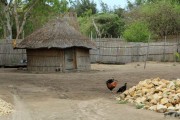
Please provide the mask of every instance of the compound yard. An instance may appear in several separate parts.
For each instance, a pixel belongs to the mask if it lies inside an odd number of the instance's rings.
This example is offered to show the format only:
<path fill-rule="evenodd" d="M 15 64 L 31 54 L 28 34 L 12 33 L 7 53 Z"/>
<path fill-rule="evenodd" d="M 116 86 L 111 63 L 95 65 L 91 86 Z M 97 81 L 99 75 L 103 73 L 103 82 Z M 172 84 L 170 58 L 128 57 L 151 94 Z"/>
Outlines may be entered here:
<path fill-rule="evenodd" d="M 30 73 L 26 71 L 22 70 L 18 70 L 14 68 L 0 68 L 0 98 L 12 104 L 13 104 L 15 110 L 12 114 L 0 117 L 1 120 L 165 120 L 171 120 L 175 118 L 164 118 L 163 114 L 147 110 L 136 109 L 134 105 L 128 104 L 118 104 L 115 98 L 119 94 L 113 94 L 106 88 L 105 81 L 110 78 L 114 77 L 115 79 L 119 81 L 118 87 L 123 85 L 126 81 L 128 84 L 128 88 L 129 88 L 135 85 L 140 81 L 149 78 L 154 78 L 158 77 L 163 78 L 169 80 L 180 78 L 180 63 L 164 63 L 148 62 L 145 70 L 144 67 L 144 63 L 132 63 L 124 65 L 113 65 L 93 64 L 91 65 L 92 71 L 82 72 L 58 73 L 49 73 L 45 74 L 39 73 Z M 118 88 L 114 89 L 117 90 Z"/>

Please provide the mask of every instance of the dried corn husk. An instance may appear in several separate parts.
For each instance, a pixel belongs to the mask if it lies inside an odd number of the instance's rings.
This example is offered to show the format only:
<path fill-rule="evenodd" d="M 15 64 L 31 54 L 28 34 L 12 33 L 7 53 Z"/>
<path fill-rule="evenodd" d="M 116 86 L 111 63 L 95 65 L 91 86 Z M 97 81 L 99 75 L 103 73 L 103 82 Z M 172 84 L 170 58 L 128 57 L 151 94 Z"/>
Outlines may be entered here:
<path fill-rule="evenodd" d="M 144 108 L 147 109 L 159 112 L 163 112 L 175 110 L 176 111 L 180 111 L 180 79 L 175 80 L 171 81 L 163 79 L 157 78 L 153 79 L 147 79 L 143 81 L 141 81 L 135 86 L 134 86 L 128 90 L 127 90 L 122 94 L 120 95 L 124 97 L 120 97 L 121 100 L 126 100 L 132 103 L 132 102 L 136 104 L 144 104 Z"/>
<path fill-rule="evenodd" d="M 0 116 L 9 114 L 10 113 L 13 111 L 13 108 L 11 104 L 6 102 L 7 101 L 5 101 L 1 99 L 0 100 Z"/>

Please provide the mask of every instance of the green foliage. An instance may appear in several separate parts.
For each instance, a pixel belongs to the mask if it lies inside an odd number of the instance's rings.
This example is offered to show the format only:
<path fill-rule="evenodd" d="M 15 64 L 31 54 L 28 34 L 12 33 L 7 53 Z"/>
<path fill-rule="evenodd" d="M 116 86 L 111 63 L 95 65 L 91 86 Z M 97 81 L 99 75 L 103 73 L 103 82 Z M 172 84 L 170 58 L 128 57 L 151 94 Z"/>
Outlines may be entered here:
<path fill-rule="evenodd" d="M 0 27 L 0 38 L 3 38 L 3 29 L 4 28 Z M 1 26 L 1 25 L 0 24 L 0 26 Z"/>
<path fill-rule="evenodd" d="M 177 63 L 178 62 L 180 61 L 180 55 L 177 51 L 176 53 L 174 53 Z"/>
<path fill-rule="evenodd" d="M 25 28 L 25 33 L 26 37 L 28 35 L 37 29 L 41 27 L 50 19 L 56 16 L 59 16 L 60 13 L 63 13 L 68 11 L 68 6 L 67 6 L 68 4 L 66 0 L 60 0 L 62 1 L 56 0 L 40 0 L 36 5 L 34 8 L 31 12 L 31 16 L 29 16 L 29 17 L 26 24 L 24 30 Z"/>
<path fill-rule="evenodd" d="M 143 104 L 136 104 L 136 109 L 140 109 L 144 108 L 145 105 Z"/>
<path fill-rule="evenodd" d="M 66 12 L 68 9 L 68 2 L 65 0 L 42 0 L 41 3 L 42 4 L 50 5 L 50 6 L 52 10 L 52 11 L 60 13 Z"/>
<path fill-rule="evenodd" d="M 80 27 L 80 29 L 81 33 L 87 36 L 90 36 L 91 32 L 93 36 L 91 37 L 95 38 L 96 36 L 96 32 L 92 23 L 92 17 L 87 16 L 85 17 L 79 17 L 78 20 Z"/>
<path fill-rule="evenodd" d="M 138 4 L 138 8 L 137 6 L 136 8 L 131 10 L 129 16 L 134 22 L 136 20 L 141 21 L 146 21 L 149 25 L 149 29 L 158 36 L 162 37 L 164 36 L 177 34 L 180 29 L 180 10 L 180 6 L 178 2 L 180 0 L 136 0 L 136 2 L 134 3 Z"/>
<path fill-rule="evenodd" d="M 100 15 L 96 15 L 94 18 L 94 19 L 98 26 L 100 30 L 102 35 L 101 37 L 118 37 L 120 36 L 124 29 L 124 23 L 122 19 L 117 16 L 119 15 L 113 14 L 98 14 Z"/>
<path fill-rule="evenodd" d="M 114 14 L 117 14 L 120 18 L 124 18 L 123 12 L 124 14 L 125 10 L 119 7 L 120 8 L 114 8 Z"/>
<path fill-rule="evenodd" d="M 150 32 L 148 28 L 147 24 L 146 24 L 142 22 L 136 22 L 132 24 L 126 28 L 123 34 L 123 36 L 125 39 L 126 40 L 129 42 L 147 42 L 148 40 L 148 38 L 150 34 Z"/>
<path fill-rule="evenodd" d="M 130 22 L 126 24 L 128 24 L 131 23 L 135 21 L 140 21 L 148 23 L 149 29 L 150 29 L 152 33 L 156 34 L 158 36 L 162 37 L 164 36 L 177 34 L 180 30 L 180 6 L 178 2 L 177 1 L 179 0 L 136 0 L 133 7 L 135 9 L 131 9 L 126 16 L 126 21 Z"/>
<path fill-rule="evenodd" d="M 180 31 L 180 0 L 137 0 L 133 3 L 128 0 L 128 8 L 130 8 L 125 10 L 120 7 L 114 7 L 113 10 L 110 10 L 108 5 L 101 0 L 100 2 L 103 14 L 98 14 L 97 12 L 96 3 L 92 0 L 69 0 L 69 2 L 66 0 L 38 0 L 36 4 L 28 15 L 26 23 L 24 27 L 25 37 L 37 29 L 41 27 L 50 19 L 59 16 L 59 14 L 70 11 L 76 12 L 78 16 L 78 20 L 80 25 L 80 29 L 82 33 L 89 37 L 92 32 L 93 37 L 96 37 L 97 32 L 93 24 L 92 19 L 93 19 L 99 30 L 101 34 L 101 37 L 119 37 L 123 34 L 124 38 L 128 41 L 137 42 L 147 42 L 148 37 L 151 32 L 157 36 L 160 36 L 178 34 Z M 17 0 L 18 4 L 17 10 L 18 14 L 19 22 L 21 24 L 23 20 L 23 15 L 30 7 L 34 2 L 34 0 Z M 6 36 L 7 32 L 6 18 L 3 14 L 2 1 L 0 1 L 0 38 Z M 16 27 L 15 21 L 13 16 L 14 14 L 11 14 L 10 18 L 12 25 L 13 36 L 16 36 Z M 127 26 L 125 30 L 125 25 Z M 9 12 L 13 13 L 13 11 Z M 70 2 L 70 8 L 69 6 Z M 12 6 L 13 6 L 13 1 Z"/>
<path fill-rule="evenodd" d="M 170 34 L 176 33 L 178 28 L 180 25 L 179 23 L 178 23 L 180 19 L 178 18 L 180 13 L 180 11 L 176 11 L 175 6 L 177 6 L 168 2 L 157 2 L 153 4 L 147 4 L 149 5 L 142 6 L 141 11 L 142 9 L 142 14 L 145 20 L 149 23 L 151 30 L 161 36 L 167 35 Z"/>
<path fill-rule="evenodd" d="M 94 19 L 95 23 L 96 24 L 98 28 L 101 33 L 101 37 L 119 37 L 123 31 L 124 29 L 124 23 L 122 19 L 117 16 L 119 15 L 113 14 L 96 14 L 96 15 L 89 17 L 88 16 L 84 17 L 80 17 L 78 18 L 80 26 L 81 32 L 87 36 L 88 36 L 92 33 L 91 32 L 93 33 L 93 37 L 96 37 L 96 33 L 97 35 L 95 28 L 93 24 L 92 19 Z"/>
<path fill-rule="evenodd" d="M 3 10 L 0 4 L 0 38 L 3 38 L 3 23 L 4 25 L 3 21 L 4 17 L 1 16 L 3 16 L 2 13 Z"/>
<path fill-rule="evenodd" d="M 34 8 L 31 13 L 31 16 L 29 17 L 25 26 L 25 34 L 27 35 L 31 33 L 42 26 L 42 25 L 48 21 L 50 14 L 52 11 L 51 7 L 42 1 L 38 3 L 37 4 Z"/>
<path fill-rule="evenodd" d="M 117 104 L 127 104 L 129 102 L 125 100 L 121 100 L 117 102 L 119 103 Z"/>
<path fill-rule="evenodd" d="M 143 4 L 148 4 L 160 2 L 166 2 L 167 3 L 168 2 L 172 4 L 180 4 L 180 0 L 135 0 L 134 4 L 129 1 L 130 2 L 128 3 L 132 5 L 131 8 L 138 6 L 145 5 Z"/>
<path fill-rule="evenodd" d="M 95 1 L 85 0 L 77 0 L 74 2 L 71 1 L 72 6 L 72 10 L 73 8 L 74 10 L 77 14 L 77 16 L 85 16 L 85 13 L 90 10 L 92 11 L 92 14 L 96 14 L 97 12 L 96 5 L 97 4 L 93 2 Z"/>
<path fill-rule="evenodd" d="M 103 13 L 107 13 L 111 11 L 110 10 L 107 4 L 105 3 L 101 0 L 100 4 L 101 8 L 101 10 Z"/>

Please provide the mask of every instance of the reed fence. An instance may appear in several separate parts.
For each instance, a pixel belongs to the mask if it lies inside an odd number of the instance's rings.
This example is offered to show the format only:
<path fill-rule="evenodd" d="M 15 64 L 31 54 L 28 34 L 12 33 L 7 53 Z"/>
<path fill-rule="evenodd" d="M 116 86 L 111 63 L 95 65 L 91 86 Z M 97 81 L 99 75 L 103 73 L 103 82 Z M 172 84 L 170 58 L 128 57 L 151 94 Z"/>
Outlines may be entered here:
<path fill-rule="evenodd" d="M 26 60 L 26 50 L 20 49 L 13 49 L 12 40 L 0 40 L 0 66 L 3 67 L 19 66 L 24 64 L 24 61 L 22 60 Z M 19 40 L 16 42 L 18 43 L 21 41 Z"/>
<path fill-rule="evenodd" d="M 133 62 L 144 62 L 146 59 L 146 55 L 147 57 L 147 61 L 155 61 L 168 62 L 172 62 L 177 61 L 177 56 L 176 58 L 175 52 L 180 53 L 180 46 L 179 42 L 173 41 L 175 42 L 152 42 L 148 44 L 149 43 L 137 43 L 125 42 L 119 39 L 98 39 L 94 40 L 97 46 L 97 49 L 90 50 L 90 55 L 91 63 L 97 63 L 118 64 L 123 64 Z M 0 66 L 14 66 L 23 65 L 22 61 L 27 59 L 27 58 L 25 49 L 13 49 L 12 42 L 13 41 L 4 40 L 0 40 Z M 22 40 L 18 40 L 17 43 L 18 43 Z"/>
<path fill-rule="evenodd" d="M 175 54 L 176 52 L 180 52 L 180 48 L 178 42 L 152 42 L 148 44 L 149 43 L 137 43 L 125 42 L 119 39 L 109 39 L 111 40 L 105 39 L 96 39 L 95 42 L 97 46 L 97 49 L 93 50 L 90 51 L 90 56 L 92 64 L 93 63 L 100 63 L 119 64 L 123 64 L 133 62 L 142 62 L 146 60 L 146 55 L 148 56 L 147 59 L 147 61 L 152 61 L 171 62 L 176 61 L 176 57 Z"/>

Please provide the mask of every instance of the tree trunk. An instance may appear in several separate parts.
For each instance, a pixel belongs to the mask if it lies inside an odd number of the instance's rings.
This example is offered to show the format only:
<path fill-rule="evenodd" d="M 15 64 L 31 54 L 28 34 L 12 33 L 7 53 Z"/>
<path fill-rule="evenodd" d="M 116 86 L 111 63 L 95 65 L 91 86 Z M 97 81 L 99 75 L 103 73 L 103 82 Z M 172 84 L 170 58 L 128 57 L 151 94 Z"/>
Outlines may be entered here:
<path fill-rule="evenodd" d="M 12 40 L 12 29 L 10 21 L 10 17 L 8 13 L 6 16 L 7 22 L 6 20 L 7 30 L 7 34 L 6 39 L 11 40 Z"/>
<path fill-rule="evenodd" d="M 32 3 L 29 7 L 24 14 L 22 22 L 20 21 L 19 16 L 17 11 L 18 5 L 17 7 L 18 0 L 9 0 L 9 4 L 8 2 L 0 1 L 0 5 L 1 5 L 3 11 L 2 12 L 3 15 L 5 19 L 4 23 L 5 23 L 4 31 L 4 35 L 6 39 L 12 40 L 12 26 L 14 21 L 11 20 L 11 18 L 14 18 L 15 19 L 16 29 L 17 34 L 16 35 L 16 39 L 18 39 L 23 30 L 24 26 L 25 25 L 27 16 L 31 10 L 34 6 L 39 0 L 32 0 L 31 3 Z"/>
<path fill-rule="evenodd" d="M 10 14 L 10 10 L 9 5 L 4 5 L 6 4 L 1 3 L 3 11 L 3 13 L 6 19 L 4 22 L 5 23 L 4 30 L 5 33 L 7 33 L 3 35 L 6 35 L 5 38 L 11 40 L 12 38 L 12 28 Z"/>
<path fill-rule="evenodd" d="M 97 33 L 99 38 L 101 38 L 101 33 L 98 28 L 94 21 L 94 19 L 92 19 L 94 27 L 95 27 Z"/>
<path fill-rule="evenodd" d="M 3 38 L 6 38 L 7 34 L 7 32 L 6 25 L 3 25 Z"/>
<path fill-rule="evenodd" d="M 19 16 L 17 12 L 17 0 L 15 0 L 14 6 L 13 10 L 14 9 L 13 11 L 16 25 L 16 39 L 18 39 L 19 35 L 19 27 L 20 29 L 19 20 Z"/>

